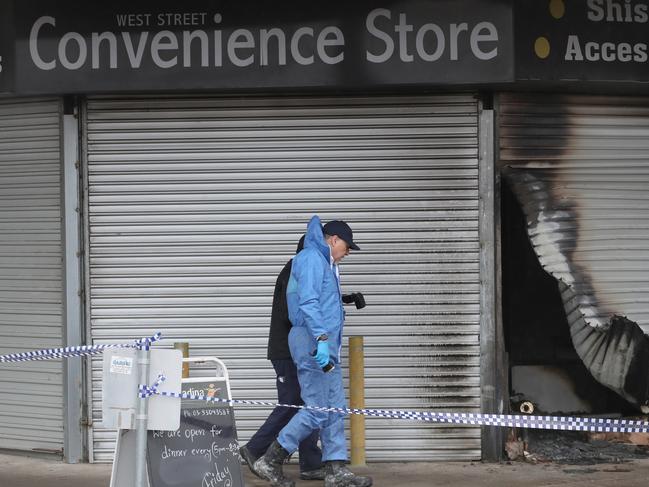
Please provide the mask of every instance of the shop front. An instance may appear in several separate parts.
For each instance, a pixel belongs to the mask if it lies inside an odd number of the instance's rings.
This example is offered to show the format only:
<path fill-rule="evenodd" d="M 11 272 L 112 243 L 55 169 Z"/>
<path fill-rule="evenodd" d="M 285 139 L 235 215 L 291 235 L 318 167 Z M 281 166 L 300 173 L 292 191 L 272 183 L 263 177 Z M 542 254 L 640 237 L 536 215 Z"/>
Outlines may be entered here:
<path fill-rule="evenodd" d="M 272 291 L 276 275 L 291 256 L 310 216 L 318 213 L 323 220 L 342 218 L 351 223 L 364 251 L 348 258 L 343 270 L 343 289 L 365 293 L 368 308 L 348 312 L 346 334 L 365 336 L 367 407 L 480 412 L 484 401 L 481 380 L 481 231 L 480 211 L 481 167 L 492 165 L 484 156 L 494 118 L 475 89 L 453 88 L 456 84 L 508 81 L 512 75 L 511 10 L 500 2 L 471 2 L 473 14 L 458 16 L 451 2 L 400 4 L 399 8 L 378 8 L 360 2 L 343 15 L 332 15 L 329 6 L 306 12 L 292 5 L 253 14 L 244 7 L 200 5 L 187 12 L 163 3 L 136 11 L 125 4 L 91 11 L 31 3 L 13 6 L 18 42 L 4 61 L 4 90 L 29 95 L 46 92 L 65 96 L 78 119 L 83 238 L 85 343 L 120 342 L 161 330 L 168 341 L 188 341 L 192 355 L 213 355 L 224 359 L 230 368 L 235 398 L 274 400 L 274 376 L 265 356 Z M 375 420 L 367 423 L 368 461 L 481 458 L 481 428 Z M 111 462 L 115 433 L 101 427 L 101 374 L 99 360 L 89 362 L 86 374 L 87 448 L 90 461 Z M 267 409 L 244 407 L 237 409 L 239 437 L 244 442 L 265 418 Z M 448 89 L 430 91 L 431 78 Z"/>
<path fill-rule="evenodd" d="M 622 397 L 642 397 L 640 382 L 631 388 L 594 370 L 573 331 L 621 313 L 645 327 L 646 288 L 639 276 L 648 260 L 640 241 L 643 225 L 631 232 L 625 256 L 634 261 L 625 272 L 610 271 L 620 227 L 605 222 L 623 212 L 645 222 L 646 146 L 646 36 L 640 2 L 629 12 L 615 2 L 516 2 L 493 0 L 434 1 L 328 3 L 323 5 L 196 2 L 188 9 L 171 2 L 115 2 L 103 7 L 29 0 L 0 5 L 0 113 L 2 153 L 0 199 L 8 231 L 0 237 L 0 256 L 11 270 L 0 279 L 2 353 L 63 345 L 117 343 L 162 331 L 166 347 L 177 341 L 189 342 L 191 355 L 218 356 L 229 365 L 234 398 L 274 401 L 274 373 L 265 355 L 274 279 L 291 255 L 311 215 L 349 221 L 362 250 L 347 257 L 342 268 L 343 291 L 363 291 L 368 307 L 348 310 L 345 334 L 364 336 L 367 408 L 430 411 L 508 413 L 512 392 L 522 367 L 556 365 L 543 329 L 532 328 L 529 310 L 517 305 L 516 270 L 527 266 L 518 242 L 507 236 L 502 187 L 528 219 L 519 225 L 534 262 L 577 293 L 546 307 L 568 353 L 601 383 Z M 116 432 L 102 427 L 100 359 L 77 366 L 55 362 L 0 370 L 0 386 L 48 384 L 51 402 L 36 407 L 28 396 L 3 394 L 0 400 L 0 446 L 9 449 L 63 451 L 69 461 L 111 462 Z M 367 418 L 367 461 L 498 459 L 501 432 L 492 427 L 446 425 Z M 244 443 L 270 412 L 264 407 L 237 407 L 238 438 Z M 535 360 L 525 362 L 525 337 L 536 339 Z M 543 202 L 561 203 L 546 226 Z M 534 199 L 534 182 L 548 186 L 547 199 Z M 643 365 L 643 350 L 618 378 Z M 568 246 L 551 247 L 557 227 Z M 624 280 L 624 292 L 600 284 Z M 601 25 L 608 26 L 606 39 L 598 34 Z M 584 197 L 583 205 L 563 204 Z M 619 202 L 635 194 L 629 207 Z"/>

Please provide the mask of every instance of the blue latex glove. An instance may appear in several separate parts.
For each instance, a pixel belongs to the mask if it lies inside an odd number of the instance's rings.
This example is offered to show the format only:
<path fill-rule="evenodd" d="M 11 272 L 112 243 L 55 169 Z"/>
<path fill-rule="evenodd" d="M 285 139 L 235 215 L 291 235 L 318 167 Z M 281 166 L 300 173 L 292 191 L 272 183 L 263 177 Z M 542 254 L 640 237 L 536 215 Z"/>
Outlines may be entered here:
<path fill-rule="evenodd" d="M 326 366 L 329 362 L 329 349 L 327 341 L 317 341 L 317 348 L 315 358 L 316 362 L 322 367 Z"/>

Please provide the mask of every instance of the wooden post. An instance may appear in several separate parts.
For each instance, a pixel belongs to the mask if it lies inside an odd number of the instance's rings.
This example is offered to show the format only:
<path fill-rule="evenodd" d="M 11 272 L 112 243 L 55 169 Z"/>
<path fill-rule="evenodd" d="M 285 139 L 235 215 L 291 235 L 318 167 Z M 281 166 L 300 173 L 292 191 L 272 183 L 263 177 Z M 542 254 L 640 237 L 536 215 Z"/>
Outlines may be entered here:
<path fill-rule="evenodd" d="M 174 342 L 174 349 L 181 349 L 183 358 L 189 358 L 189 342 Z M 183 362 L 182 367 L 182 378 L 189 378 L 189 363 Z"/>
<path fill-rule="evenodd" d="M 365 408 L 364 391 L 364 361 L 363 340 L 363 336 L 353 336 L 349 338 L 349 346 L 350 366 L 349 370 L 350 384 L 350 408 Z M 365 447 L 365 416 L 353 413 L 350 418 L 351 454 L 351 466 L 365 466 L 366 462 Z"/>

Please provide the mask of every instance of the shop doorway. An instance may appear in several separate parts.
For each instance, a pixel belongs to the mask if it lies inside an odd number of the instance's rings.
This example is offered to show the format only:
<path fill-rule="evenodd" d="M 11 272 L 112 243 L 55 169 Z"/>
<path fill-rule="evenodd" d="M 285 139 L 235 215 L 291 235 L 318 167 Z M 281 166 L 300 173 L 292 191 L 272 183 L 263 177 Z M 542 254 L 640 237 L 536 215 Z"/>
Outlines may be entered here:
<path fill-rule="evenodd" d="M 528 237 L 526 219 L 520 204 L 507 181 L 504 177 L 501 186 L 502 299 L 502 311 L 505 346 L 509 364 L 509 383 L 511 411 L 517 413 L 533 404 L 535 414 L 632 414 L 637 411 L 628 402 L 595 380 L 577 355 L 570 336 L 569 326 L 556 279 L 543 269 Z"/>

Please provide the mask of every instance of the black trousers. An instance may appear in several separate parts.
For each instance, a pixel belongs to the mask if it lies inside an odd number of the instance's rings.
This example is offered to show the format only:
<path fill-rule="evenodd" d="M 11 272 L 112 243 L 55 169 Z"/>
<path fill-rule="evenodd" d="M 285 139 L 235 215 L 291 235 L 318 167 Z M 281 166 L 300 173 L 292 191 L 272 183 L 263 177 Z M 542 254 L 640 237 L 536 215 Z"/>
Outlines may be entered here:
<path fill-rule="evenodd" d="M 280 431 L 298 411 L 298 408 L 276 407 L 246 445 L 252 454 L 258 457 L 264 454 L 272 442 L 276 440 Z M 291 359 L 271 360 L 277 376 L 276 383 L 278 402 L 284 404 L 302 405 L 300 386 L 298 380 L 296 367 Z M 321 466 L 321 451 L 317 444 L 319 431 L 314 431 L 311 435 L 303 440 L 299 446 L 300 471 L 304 472 L 317 469 Z"/>

